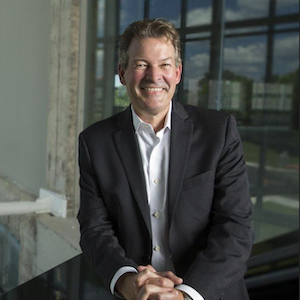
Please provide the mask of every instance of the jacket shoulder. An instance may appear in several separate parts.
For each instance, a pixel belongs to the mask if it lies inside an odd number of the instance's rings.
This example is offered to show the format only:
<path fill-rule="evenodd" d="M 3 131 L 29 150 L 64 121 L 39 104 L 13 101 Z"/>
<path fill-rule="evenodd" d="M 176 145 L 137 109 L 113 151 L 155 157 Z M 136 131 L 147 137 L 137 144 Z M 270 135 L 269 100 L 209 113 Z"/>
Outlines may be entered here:
<path fill-rule="evenodd" d="M 80 136 L 82 136 L 86 139 L 94 138 L 95 136 L 99 136 L 99 135 L 103 136 L 106 134 L 110 135 L 111 134 L 118 130 L 119 128 L 118 124 L 120 119 L 124 118 L 128 113 L 127 109 L 126 111 L 121 112 L 103 120 L 101 120 L 90 125 L 86 128 L 80 133 Z"/>
<path fill-rule="evenodd" d="M 193 106 L 189 105 L 185 105 L 183 106 L 188 116 L 188 121 L 192 123 L 196 127 L 203 127 L 209 129 L 218 129 L 216 128 L 227 126 L 228 122 L 233 122 L 233 124 L 236 124 L 235 118 L 231 115 L 225 112 L 208 109 L 200 108 Z"/>
<path fill-rule="evenodd" d="M 190 118 L 198 118 L 196 119 L 202 118 L 206 120 L 207 119 L 212 121 L 222 120 L 226 120 L 229 116 L 229 114 L 225 112 L 211 109 L 200 108 L 195 106 L 189 105 L 185 105 L 182 107 L 184 107 L 186 111 Z"/>

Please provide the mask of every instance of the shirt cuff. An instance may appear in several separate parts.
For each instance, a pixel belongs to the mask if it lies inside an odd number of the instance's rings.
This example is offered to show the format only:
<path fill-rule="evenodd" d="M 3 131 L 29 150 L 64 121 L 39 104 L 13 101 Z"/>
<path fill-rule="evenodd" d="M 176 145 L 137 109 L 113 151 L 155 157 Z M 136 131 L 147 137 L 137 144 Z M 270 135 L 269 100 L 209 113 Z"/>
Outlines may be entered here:
<path fill-rule="evenodd" d="M 110 285 L 110 290 L 112 294 L 115 294 L 115 287 L 116 283 L 121 276 L 126 273 L 138 273 L 138 272 L 134 267 L 128 266 L 124 266 L 126 267 L 121 267 L 115 274 L 112 279 Z"/>
<path fill-rule="evenodd" d="M 177 289 L 182 291 L 189 295 L 193 300 L 205 300 L 195 289 L 185 284 L 179 284 L 181 285 L 177 285 L 176 288 Z"/>

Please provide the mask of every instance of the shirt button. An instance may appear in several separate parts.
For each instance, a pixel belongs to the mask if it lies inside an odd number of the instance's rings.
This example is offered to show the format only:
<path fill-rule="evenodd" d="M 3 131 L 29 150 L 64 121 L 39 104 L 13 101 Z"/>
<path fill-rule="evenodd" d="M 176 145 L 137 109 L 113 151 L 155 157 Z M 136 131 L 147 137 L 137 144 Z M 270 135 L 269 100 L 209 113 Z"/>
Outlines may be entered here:
<path fill-rule="evenodd" d="M 154 251 L 158 251 L 156 252 L 160 251 L 160 246 L 155 246 L 154 249 Z"/>
<path fill-rule="evenodd" d="M 155 212 L 154 214 L 153 212 L 153 216 L 156 218 L 159 218 L 160 217 L 160 213 L 159 212 Z"/>
<path fill-rule="evenodd" d="M 153 180 L 154 184 L 159 184 L 160 182 L 160 180 L 159 179 L 155 179 Z"/>

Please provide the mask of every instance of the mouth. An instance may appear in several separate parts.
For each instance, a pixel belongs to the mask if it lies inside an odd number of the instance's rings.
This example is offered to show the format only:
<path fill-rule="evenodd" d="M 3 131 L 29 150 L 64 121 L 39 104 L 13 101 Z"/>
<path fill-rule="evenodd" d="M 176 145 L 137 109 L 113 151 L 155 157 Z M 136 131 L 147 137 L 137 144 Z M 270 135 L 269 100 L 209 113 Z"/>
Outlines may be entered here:
<path fill-rule="evenodd" d="M 158 87 L 141 87 L 141 89 L 146 91 L 153 92 L 159 92 L 164 90 L 166 88 Z"/>

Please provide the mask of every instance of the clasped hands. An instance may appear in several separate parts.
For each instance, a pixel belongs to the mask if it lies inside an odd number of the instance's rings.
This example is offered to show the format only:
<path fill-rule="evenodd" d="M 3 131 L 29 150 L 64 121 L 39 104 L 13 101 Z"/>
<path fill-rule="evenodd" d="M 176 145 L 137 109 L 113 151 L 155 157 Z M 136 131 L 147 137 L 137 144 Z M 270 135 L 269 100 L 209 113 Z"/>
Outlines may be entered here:
<path fill-rule="evenodd" d="M 137 268 L 139 273 L 127 273 L 121 276 L 117 282 L 115 288 L 125 299 L 130 300 L 157 300 L 155 299 L 164 300 L 184 300 L 183 295 L 181 291 L 176 289 L 175 285 L 181 284 L 183 282 L 182 278 L 176 276 L 173 272 L 169 271 L 163 272 L 158 272 L 150 265 L 146 266 L 140 266 Z"/>

